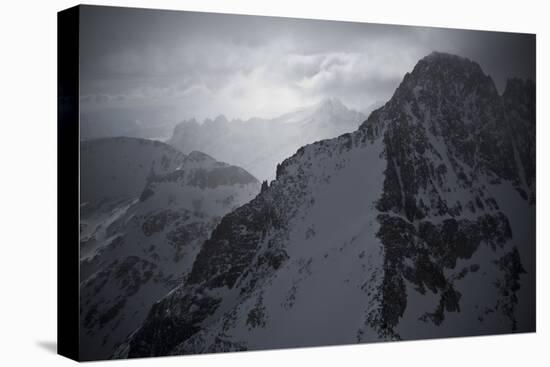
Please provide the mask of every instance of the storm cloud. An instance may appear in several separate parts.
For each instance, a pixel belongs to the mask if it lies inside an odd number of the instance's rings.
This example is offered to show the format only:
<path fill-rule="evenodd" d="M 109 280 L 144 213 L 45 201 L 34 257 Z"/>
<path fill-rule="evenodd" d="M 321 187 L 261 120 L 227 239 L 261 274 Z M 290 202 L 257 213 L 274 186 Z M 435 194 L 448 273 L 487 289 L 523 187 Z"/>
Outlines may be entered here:
<path fill-rule="evenodd" d="M 114 111 L 127 111 L 134 120 L 142 115 L 155 123 L 193 118 L 202 119 L 223 114 L 229 118 L 274 117 L 296 108 L 310 105 L 328 97 L 338 97 L 349 107 L 362 111 L 389 99 L 406 72 L 410 71 L 419 59 L 433 51 L 447 52 L 467 57 L 479 63 L 487 74 L 491 75 L 501 93 L 509 76 L 535 78 L 535 39 L 534 35 L 343 22 L 203 13 L 83 6 L 81 16 L 81 92 L 82 110 L 92 119 L 109 121 Z"/>

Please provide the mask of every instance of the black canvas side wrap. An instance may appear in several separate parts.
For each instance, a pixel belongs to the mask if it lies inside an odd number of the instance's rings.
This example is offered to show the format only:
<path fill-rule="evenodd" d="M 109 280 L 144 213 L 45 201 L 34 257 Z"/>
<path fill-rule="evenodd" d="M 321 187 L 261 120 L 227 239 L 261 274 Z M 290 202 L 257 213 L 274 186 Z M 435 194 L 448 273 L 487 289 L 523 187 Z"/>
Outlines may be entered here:
<path fill-rule="evenodd" d="M 58 223 L 57 227 L 58 239 L 57 257 L 58 265 L 58 287 L 57 291 L 58 313 L 58 336 L 57 345 L 59 354 L 75 360 L 79 360 L 79 250 L 78 246 L 79 236 L 79 112 L 78 104 L 79 80 L 79 7 L 74 7 L 58 13 L 58 126 L 57 135 L 58 141 L 57 154 L 58 170 L 57 174 L 58 184 Z"/>

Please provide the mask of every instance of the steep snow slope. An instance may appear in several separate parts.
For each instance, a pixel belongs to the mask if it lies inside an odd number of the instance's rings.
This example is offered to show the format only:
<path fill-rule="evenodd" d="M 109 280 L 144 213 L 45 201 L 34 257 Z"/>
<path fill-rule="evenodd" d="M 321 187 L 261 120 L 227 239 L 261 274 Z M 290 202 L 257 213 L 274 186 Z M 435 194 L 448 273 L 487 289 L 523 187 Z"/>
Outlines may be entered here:
<path fill-rule="evenodd" d="M 338 99 L 333 98 L 324 100 L 317 105 L 291 112 L 274 119 L 268 120 L 256 118 L 245 121 L 238 120 L 228 121 L 224 116 L 220 116 L 213 120 L 207 119 L 202 125 L 193 120 L 183 122 L 177 125 L 169 144 L 185 152 L 196 150 L 202 151 L 216 158 L 245 168 L 260 180 L 272 180 L 275 175 L 276 165 L 295 152 L 301 146 L 319 140 L 334 137 L 355 130 L 365 118 L 363 114 L 346 108 Z"/>
<path fill-rule="evenodd" d="M 419 61 L 412 72 L 408 73 L 390 101 L 376 111 L 355 132 L 305 146 L 277 167 L 277 177 L 256 199 L 224 216 L 202 247 L 185 282 L 153 305 L 143 325 L 116 351 L 115 358 L 351 343 L 356 342 L 486 334 L 534 330 L 534 219 L 535 211 L 533 150 L 522 145 L 534 146 L 534 84 L 511 81 L 504 96 L 499 96 L 492 81 L 475 62 L 452 55 L 434 53 Z"/>
<path fill-rule="evenodd" d="M 125 197 L 126 201 L 107 201 L 116 208 L 104 215 L 107 204 L 101 204 L 99 212 L 90 212 L 89 218 L 97 218 L 96 247 L 81 256 L 81 350 L 81 359 L 109 358 L 117 344 L 121 342 L 143 321 L 150 306 L 185 278 L 202 244 L 223 215 L 250 200 L 259 192 L 259 182 L 244 169 L 218 162 L 203 153 L 193 152 L 187 156 L 176 152 L 177 164 L 162 154 L 156 158 L 149 148 L 152 144 L 170 152 L 175 150 L 164 144 L 121 139 L 94 147 L 94 158 L 102 160 L 95 163 L 89 155 L 87 159 L 98 178 L 109 177 L 110 173 L 126 178 L 122 156 L 132 162 L 130 170 L 136 180 L 142 179 L 140 192 L 134 191 L 132 184 L 138 183 L 127 181 L 126 190 L 114 184 L 112 193 L 106 188 L 103 194 L 108 197 Z M 155 163 L 171 161 L 160 168 Z M 101 152 L 101 147 L 108 147 L 107 152 Z M 168 167 L 175 168 L 168 173 Z M 144 172 L 149 172 L 145 180 Z"/>

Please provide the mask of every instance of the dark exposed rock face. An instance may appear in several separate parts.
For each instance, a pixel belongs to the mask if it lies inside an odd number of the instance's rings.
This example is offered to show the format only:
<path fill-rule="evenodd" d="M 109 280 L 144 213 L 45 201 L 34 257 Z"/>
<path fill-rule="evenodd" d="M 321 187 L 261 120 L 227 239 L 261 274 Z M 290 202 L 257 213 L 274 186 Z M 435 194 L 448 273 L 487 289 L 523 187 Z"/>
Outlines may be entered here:
<path fill-rule="evenodd" d="M 381 336 L 387 338 L 400 338 L 394 330 L 407 306 L 407 293 L 405 289 L 404 280 L 410 281 L 419 293 L 424 294 L 428 291 L 440 295 L 439 307 L 433 312 L 426 312 L 423 319 L 429 319 L 438 325 L 445 319 L 445 312 L 460 312 L 460 293 L 453 288 L 453 279 L 445 275 L 445 268 L 455 269 L 458 259 L 470 259 L 482 243 L 493 248 L 502 247 L 512 236 L 507 218 L 501 212 L 494 215 L 486 214 L 478 217 L 476 221 L 465 219 L 447 219 L 437 226 L 429 221 L 419 221 L 417 227 L 399 217 L 382 214 L 378 217 L 381 225 L 378 235 L 385 247 L 384 280 L 380 293 L 382 300 L 381 307 L 372 314 L 370 320 L 371 326 L 378 329 Z M 408 258 L 409 265 L 404 264 Z"/>
<path fill-rule="evenodd" d="M 384 142 L 387 165 L 382 196 L 377 202 L 377 208 L 382 214 L 378 217 L 381 225 L 378 235 L 385 247 L 385 271 L 384 284 L 381 291 L 382 306 L 371 319 L 371 326 L 378 327 L 382 337 L 399 338 L 394 330 L 407 305 L 407 294 L 404 290 L 403 279 L 407 279 L 423 293 L 427 288 L 441 295 L 440 307 L 427 317 L 439 325 L 444 318 L 444 311 L 458 313 L 460 296 L 453 288 L 452 280 L 444 276 L 444 268 L 455 268 L 457 258 L 470 258 L 481 243 L 494 247 L 504 245 L 512 236 L 507 217 L 501 212 L 482 178 L 488 175 L 491 184 L 509 180 L 523 197 L 534 180 L 534 152 L 529 151 L 534 141 L 534 87 L 529 82 L 511 81 L 503 97 L 499 96 L 491 79 L 483 73 L 478 64 L 457 56 L 435 53 L 419 61 L 411 74 L 407 74 L 390 102 L 370 117 L 362 126 L 373 139 L 379 133 Z M 468 194 L 466 200 L 452 202 L 449 198 L 458 190 L 465 190 Z M 424 218 L 451 217 L 436 226 Z M 524 145 L 517 158 L 514 136 Z M 407 256 L 415 265 L 412 269 L 401 264 Z M 477 220 L 460 219 L 468 215 L 477 216 Z M 450 172 L 456 173 L 456 180 L 450 179 Z M 519 169 L 520 165 L 529 166 L 525 171 Z M 520 124 L 526 131 L 518 132 Z M 385 124 L 386 128 L 383 134 L 380 129 Z"/>
<path fill-rule="evenodd" d="M 118 351 L 116 357 L 212 352 L 303 345 L 273 339 L 280 321 L 297 323 L 296 330 L 321 323 L 335 331 L 333 338 L 319 339 L 313 330 L 307 337 L 322 343 L 418 338 L 417 327 L 432 337 L 464 334 L 456 325 L 458 314 L 473 325 L 470 333 L 479 334 L 533 329 L 533 320 L 524 321 L 521 329 L 517 317 L 524 275 L 534 271 L 523 265 L 535 244 L 522 236 L 530 224 L 521 222 L 534 212 L 535 196 L 534 140 L 535 132 L 534 84 L 512 79 L 501 97 L 490 79 L 474 61 L 436 52 L 419 61 L 413 71 L 406 75 L 390 101 L 374 112 L 355 132 L 300 148 L 296 154 L 277 165 L 277 179 L 263 186 L 258 197 L 225 216 L 204 243 L 187 280 L 153 307 L 142 327 Z M 346 287 L 355 298 L 336 303 L 330 312 L 341 316 L 331 324 L 321 305 L 307 303 L 309 297 L 317 297 L 330 304 L 331 298 L 305 292 L 301 287 L 304 282 L 314 287 L 337 279 L 337 286 L 330 293 Z M 348 212 L 336 205 L 343 200 L 350 206 L 366 201 L 360 212 Z M 326 230 L 328 217 L 333 220 L 346 219 L 338 222 L 349 231 Z M 368 177 L 381 161 L 383 176 L 379 185 Z M 351 309 L 356 313 L 348 332 L 340 331 Z M 271 339 L 261 339 L 263 329 L 272 331 Z M 293 314 L 306 304 L 310 307 L 301 314 Z M 357 180 L 366 186 L 349 189 Z M 479 292 L 471 287 L 471 279 L 476 279 Z M 343 210 L 335 215 L 326 212 L 335 208 Z M 336 202 L 323 205 L 331 196 Z M 348 308 L 346 301 L 360 308 Z M 333 276 L 323 278 L 323 270 Z"/>
<path fill-rule="evenodd" d="M 132 341 L 128 355 L 128 358 L 149 356 L 166 355 L 177 345 L 180 340 L 185 340 L 200 330 L 200 323 L 206 318 L 214 313 L 221 300 L 212 297 L 204 296 L 199 292 L 192 295 L 183 295 L 183 298 L 168 297 L 153 305 L 148 317 L 152 321 L 147 323 L 139 330 L 137 335 Z"/>
<path fill-rule="evenodd" d="M 536 107 L 535 84 L 530 80 L 510 79 L 507 84 L 505 91 L 502 98 L 507 116 L 507 120 L 509 124 L 514 147 L 516 150 L 520 179 L 524 179 L 527 192 L 525 194 L 529 196 L 529 200 L 533 203 L 535 202 L 535 181 L 536 165 L 535 152 L 536 154 L 535 138 L 536 128 L 535 124 L 536 118 Z"/>
<path fill-rule="evenodd" d="M 501 307 L 504 313 L 508 318 L 510 320 L 512 331 L 516 331 L 518 323 L 515 312 L 518 302 L 518 298 L 517 293 L 521 287 L 520 282 L 520 276 L 526 273 L 526 271 L 521 263 L 519 252 L 516 246 L 512 250 L 501 257 L 496 262 L 505 275 L 503 280 L 498 280 L 496 285 L 499 290 L 499 293 L 501 297 L 497 304 L 497 308 Z"/>
<path fill-rule="evenodd" d="M 410 222 L 429 215 L 460 215 L 464 208 L 445 204 L 445 196 L 455 185 L 472 190 L 478 189 L 475 182 L 480 174 L 487 174 L 497 182 L 502 179 L 512 181 L 520 191 L 521 179 L 514 154 L 511 124 L 492 80 L 482 72 L 478 64 L 456 56 L 434 53 L 419 62 L 411 74 L 407 74 L 391 100 L 384 107 L 372 114 L 362 127 L 367 130 L 370 137 L 375 138 L 381 126 L 386 126 L 383 137 L 388 165 L 385 175 L 384 192 L 376 206 L 381 212 L 403 213 Z M 456 181 L 446 182 L 450 171 L 456 172 Z M 444 144 L 441 150 L 436 143 Z"/>

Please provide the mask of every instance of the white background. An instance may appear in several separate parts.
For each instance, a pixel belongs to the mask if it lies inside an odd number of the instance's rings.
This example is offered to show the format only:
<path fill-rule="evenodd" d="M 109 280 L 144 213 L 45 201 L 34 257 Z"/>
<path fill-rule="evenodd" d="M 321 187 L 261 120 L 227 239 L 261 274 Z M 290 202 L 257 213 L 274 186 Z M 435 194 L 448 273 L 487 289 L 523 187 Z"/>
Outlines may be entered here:
<path fill-rule="evenodd" d="M 56 12 L 78 3 L 58 0 L 30 1 L 4 0 L 0 18 L 0 253 L 0 366 L 69 365 L 75 363 L 55 354 L 56 328 Z M 548 287 L 548 241 L 549 197 L 545 194 L 550 186 L 546 159 L 550 159 L 548 108 L 542 103 L 549 100 L 549 11 L 544 8 L 545 1 L 484 1 L 457 0 L 453 1 L 385 0 L 368 1 L 334 0 L 329 2 L 289 0 L 239 0 L 225 1 L 193 0 L 119 1 L 91 1 L 98 4 L 328 19 L 537 33 L 537 324 L 537 333 L 511 336 L 483 337 L 287 350 L 95 363 L 116 366 L 145 366 L 153 363 L 157 366 L 254 366 L 361 365 L 390 366 L 402 363 L 427 366 L 515 366 L 548 365 L 550 358 Z"/>

